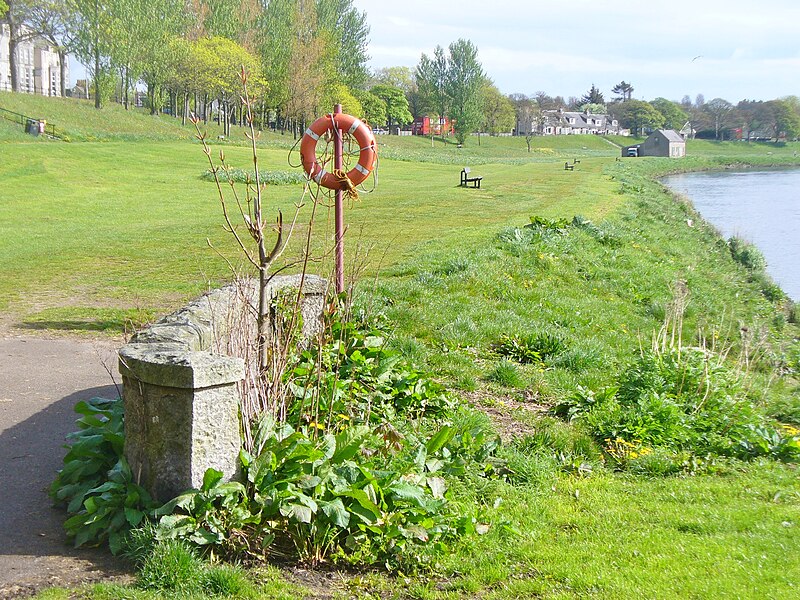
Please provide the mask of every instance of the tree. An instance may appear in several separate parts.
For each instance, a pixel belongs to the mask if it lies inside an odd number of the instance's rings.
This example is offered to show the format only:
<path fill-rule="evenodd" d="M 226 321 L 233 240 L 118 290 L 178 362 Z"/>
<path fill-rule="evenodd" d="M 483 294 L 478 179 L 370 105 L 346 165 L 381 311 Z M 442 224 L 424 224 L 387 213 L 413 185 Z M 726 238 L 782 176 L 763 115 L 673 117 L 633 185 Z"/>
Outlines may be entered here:
<path fill-rule="evenodd" d="M 288 67 L 286 112 L 287 116 L 293 119 L 293 132 L 296 137 L 299 133 L 298 125 L 315 117 L 321 105 L 322 95 L 325 88 L 335 82 L 329 78 L 335 71 L 333 64 L 335 53 L 333 39 L 330 32 L 321 31 L 317 24 L 316 5 L 310 0 L 299 0 L 295 8 L 289 40 L 291 49 L 289 57 Z M 324 112 L 329 112 L 333 106 L 324 106 Z"/>
<path fill-rule="evenodd" d="M 72 51 L 73 37 L 69 25 L 69 12 L 66 0 L 39 0 L 28 8 L 26 23 L 30 28 L 55 48 L 59 56 L 60 74 L 60 93 L 62 97 L 66 96 L 68 54 Z"/>
<path fill-rule="evenodd" d="M 240 73 L 243 68 L 248 75 L 248 86 L 251 93 L 259 94 L 259 88 L 263 89 L 265 85 L 258 60 L 240 45 L 233 41 L 222 37 L 214 37 L 199 39 L 192 47 L 190 71 L 194 74 L 195 85 L 220 103 L 220 122 L 226 135 L 230 134 L 230 105 L 238 96 L 241 85 Z"/>
<path fill-rule="evenodd" d="M 483 123 L 486 131 L 491 134 L 504 133 L 510 132 L 515 128 L 516 114 L 515 107 L 511 100 L 500 92 L 494 84 L 486 79 L 482 90 L 483 102 L 483 112 L 484 116 Z"/>
<path fill-rule="evenodd" d="M 446 80 L 446 93 L 450 100 L 450 109 L 448 114 L 453 122 L 456 138 L 459 143 L 463 144 L 468 134 L 474 131 L 480 125 L 482 117 L 482 100 L 480 92 L 485 79 L 481 64 L 477 58 L 477 48 L 468 40 L 460 39 L 450 44 Z"/>
<path fill-rule="evenodd" d="M 604 105 L 605 101 L 602 92 L 592 84 L 590 89 L 580 100 L 581 105 L 589 104 Z"/>
<path fill-rule="evenodd" d="M 782 137 L 789 139 L 793 139 L 800 135 L 800 115 L 795 109 L 790 97 L 769 101 L 774 107 L 775 120 L 774 135 L 776 142 Z"/>
<path fill-rule="evenodd" d="M 400 88 L 389 85 L 378 85 L 373 87 L 370 91 L 384 102 L 386 113 L 386 120 L 390 128 L 396 124 L 401 126 L 410 123 L 413 119 L 409 109 L 408 99 Z"/>
<path fill-rule="evenodd" d="M 540 112 L 535 100 L 521 93 L 509 94 L 508 98 L 514 107 L 515 115 L 515 123 L 514 127 L 516 135 L 527 134 L 535 130 L 536 115 Z"/>
<path fill-rule="evenodd" d="M 163 103 L 163 89 L 177 63 L 172 40 L 185 32 L 186 24 L 183 0 L 112 0 L 108 6 L 109 25 L 113 42 L 110 51 L 112 65 L 119 70 L 122 79 L 126 109 L 128 105 L 128 91 L 140 78 L 146 85 L 151 114 L 157 114 Z"/>
<path fill-rule="evenodd" d="M 449 91 L 447 87 L 448 79 L 448 62 L 442 47 L 438 45 L 434 50 L 433 59 L 423 53 L 416 68 L 415 77 L 420 99 L 420 110 L 435 113 L 442 120 L 448 113 L 450 102 Z"/>
<path fill-rule="evenodd" d="M 16 92 L 20 92 L 20 86 L 18 66 L 18 54 L 17 49 L 19 44 L 35 36 L 35 32 L 25 29 L 24 24 L 28 14 L 34 3 L 30 0 L 5 0 L 4 5 L 5 9 L 1 12 L 3 22 L 8 25 L 9 35 L 9 56 L 10 78 L 12 91 Z"/>
<path fill-rule="evenodd" d="M 609 107 L 611 112 L 623 127 L 629 128 L 633 136 L 639 136 L 645 128 L 656 129 L 662 127 L 664 123 L 664 116 L 650 104 L 646 102 L 638 100 L 627 100 L 627 101 L 614 104 Z"/>
<path fill-rule="evenodd" d="M 612 93 L 616 94 L 615 101 L 619 101 L 624 102 L 631 100 L 634 89 L 632 85 L 624 81 L 624 80 L 612 87 Z"/>
<path fill-rule="evenodd" d="M 578 107 L 580 111 L 585 112 L 589 114 L 603 114 L 608 110 L 604 104 L 597 104 L 587 103 L 581 105 Z"/>
<path fill-rule="evenodd" d="M 734 107 L 730 102 L 721 98 L 715 98 L 704 105 L 704 111 L 711 117 L 714 127 L 715 135 L 715 139 L 719 141 L 721 134 L 724 138 L 724 129 L 731 127 Z"/>
<path fill-rule="evenodd" d="M 378 69 L 373 73 L 371 78 L 373 86 L 378 85 L 387 85 L 399 88 L 406 94 L 415 88 L 414 75 L 411 69 L 405 66 L 396 66 L 392 67 L 386 67 Z"/>
<path fill-rule="evenodd" d="M 335 79 L 351 88 L 356 88 L 364 85 L 368 76 L 366 65 L 368 59 L 367 48 L 369 41 L 369 26 L 366 20 L 366 13 L 358 11 L 353 5 L 353 0 L 316 0 L 317 22 L 320 32 L 327 32 L 331 40 L 331 46 L 334 50 L 333 63 L 335 67 L 336 75 Z"/>
<path fill-rule="evenodd" d="M 676 103 L 661 97 L 659 97 L 649 103 L 664 117 L 664 127 L 667 129 L 680 130 L 687 121 L 688 117 L 687 113 Z"/>
<path fill-rule="evenodd" d="M 387 122 L 387 111 L 386 102 L 371 92 L 362 90 L 355 89 L 352 94 L 360 101 L 362 108 L 362 112 L 360 116 L 370 125 L 375 127 L 384 126 Z"/>
<path fill-rule="evenodd" d="M 556 110 L 560 108 L 566 108 L 566 103 L 562 96 L 556 96 L 554 97 L 550 96 L 543 91 L 537 91 L 534 95 L 536 102 L 541 110 Z"/>
<path fill-rule="evenodd" d="M 364 114 L 364 108 L 358 97 L 344 84 L 339 82 L 335 82 L 326 86 L 322 92 L 320 98 L 320 104 L 324 107 L 330 107 L 327 112 L 330 112 L 334 105 L 340 104 L 344 113 L 355 115 L 360 115 Z"/>
<path fill-rule="evenodd" d="M 74 53 L 86 66 L 93 79 L 94 84 L 95 108 L 100 109 L 102 105 L 103 88 L 109 77 L 111 66 L 111 56 L 114 44 L 113 25 L 113 15 L 109 9 L 109 0 L 69 0 L 70 25 L 75 33 Z"/>
<path fill-rule="evenodd" d="M 265 78 L 270 82 L 268 104 L 277 109 L 280 117 L 281 111 L 286 111 L 289 100 L 289 65 L 292 59 L 291 53 L 294 47 L 296 8 L 296 0 L 270 0 L 266 5 L 258 24 L 261 40 L 259 51 L 264 70 Z"/>
<path fill-rule="evenodd" d="M 739 102 L 737 106 L 738 123 L 740 123 L 742 128 L 742 137 L 748 140 L 754 137 L 759 137 L 773 131 L 775 119 L 774 106 L 766 102 L 760 101 L 750 101 L 745 99 Z"/>

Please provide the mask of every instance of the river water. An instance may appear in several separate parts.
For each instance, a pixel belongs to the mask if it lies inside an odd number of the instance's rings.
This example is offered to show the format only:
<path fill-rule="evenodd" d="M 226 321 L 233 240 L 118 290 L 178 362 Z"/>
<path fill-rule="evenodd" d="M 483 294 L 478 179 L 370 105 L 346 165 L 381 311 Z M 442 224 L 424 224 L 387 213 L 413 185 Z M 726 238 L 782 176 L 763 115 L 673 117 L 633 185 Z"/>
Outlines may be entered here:
<path fill-rule="evenodd" d="M 709 222 L 715 225 L 725 237 L 738 236 L 756 245 L 763 252 L 768 264 L 767 270 L 773 278 L 792 299 L 800 301 L 800 169 L 751 170 L 744 171 L 704 172 L 675 175 L 667 177 L 662 180 L 669 188 L 690 198 L 698 212 Z"/>

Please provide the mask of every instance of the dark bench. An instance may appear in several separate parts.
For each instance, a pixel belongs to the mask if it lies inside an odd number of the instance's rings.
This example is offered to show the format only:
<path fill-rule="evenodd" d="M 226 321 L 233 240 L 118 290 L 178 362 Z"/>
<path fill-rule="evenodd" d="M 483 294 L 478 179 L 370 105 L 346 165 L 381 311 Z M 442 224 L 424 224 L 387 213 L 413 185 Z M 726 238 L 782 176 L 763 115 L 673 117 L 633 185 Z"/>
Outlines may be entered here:
<path fill-rule="evenodd" d="M 565 170 L 574 170 L 574 164 L 572 165 L 567 162 L 565 162 L 564 167 Z"/>
<path fill-rule="evenodd" d="M 481 181 L 483 177 L 469 177 L 471 171 L 469 167 L 465 167 L 461 172 L 461 179 L 460 186 L 467 187 L 472 182 L 472 187 L 477 188 L 481 188 Z"/>

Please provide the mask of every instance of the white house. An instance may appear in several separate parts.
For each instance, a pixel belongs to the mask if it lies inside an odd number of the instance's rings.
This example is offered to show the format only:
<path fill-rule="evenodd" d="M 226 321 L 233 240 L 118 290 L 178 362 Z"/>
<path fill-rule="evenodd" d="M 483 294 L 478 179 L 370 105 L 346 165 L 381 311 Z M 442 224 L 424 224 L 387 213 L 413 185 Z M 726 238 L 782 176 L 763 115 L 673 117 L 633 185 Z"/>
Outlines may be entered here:
<path fill-rule="evenodd" d="M 61 66 L 58 52 L 44 40 L 40 38 L 33 38 L 20 42 L 17 47 L 17 66 L 20 91 L 47 96 L 61 96 Z M 9 54 L 9 40 L 10 36 L 8 24 L 2 23 L 0 27 L 0 90 L 11 91 L 11 76 Z M 68 63 L 65 67 L 65 76 L 68 81 Z"/>

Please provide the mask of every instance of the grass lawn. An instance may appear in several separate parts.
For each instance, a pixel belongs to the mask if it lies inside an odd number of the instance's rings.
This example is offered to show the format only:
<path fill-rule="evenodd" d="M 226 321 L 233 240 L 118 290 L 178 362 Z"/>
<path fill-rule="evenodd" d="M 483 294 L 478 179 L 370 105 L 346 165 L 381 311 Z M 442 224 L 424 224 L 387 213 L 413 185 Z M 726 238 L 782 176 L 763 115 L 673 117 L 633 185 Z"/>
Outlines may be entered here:
<path fill-rule="evenodd" d="M 766 412 L 786 419 L 799 413 L 797 385 L 790 368 L 764 392 L 773 372 L 763 366 L 796 355 L 798 332 L 785 301 L 766 299 L 761 281 L 731 259 L 727 246 L 688 206 L 672 200 L 652 177 L 677 168 L 713 168 L 733 164 L 798 164 L 796 143 L 783 146 L 691 141 L 688 160 L 649 159 L 617 161 L 618 148 L 597 136 L 537 138 L 530 154 L 521 138 L 472 138 L 464 149 L 430 139 L 382 137 L 378 189 L 347 208 L 347 255 L 367 252 L 360 303 L 388 315 L 397 328 L 392 344 L 428 368 L 467 402 L 510 420 L 519 433 L 536 433 L 553 420 L 540 413 L 583 386 L 595 389 L 612 384 L 621 367 L 651 340 L 669 312 L 678 280 L 692 292 L 683 327 L 687 344 L 698 343 L 698 331 L 717 336 L 735 357 L 744 345 L 740 327 L 758 333 L 773 355 L 759 358 L 751 374 L 753 402 Z M 329 590 L 274 569 L 249 598 L 313 597 L 329 591 L 335 597 L 482 598 L 795 598 L 800 575 L 800 480 L 795 467 L 774 462 L 702 461 L 678 476 L 658 477 L 618 473 L 597 461 L 586 468 L 552 444 L 530 452 L 510 443 L 506 457 L 517 473 L 512 483 L 496 480 L 470 482 L 453 491 L 455 501 L 475 508 L 491 529 L 454 545 L 434 576 L 393 577 L 371 572 L 343 574 Z M 0 180 L 0 310 L 8 322 L 39 329 L 120 333 L 129 321 L 141 324 L 229 277 L 227 262 L 206 245 L 206 238 L 231 261 L 238 257 L 222 225 L 215 187 L 199 178 L 207 166 L 200 147 L 174 120 L 58 103 L 0 93 L 0 106 L 26 113 L 46 113 L 77 141 L 70 143 L 28 139 L 0 121 Z M 504 336 L 543 331 L 556 333 L 567 347 L 557 362 L 535 365 L 507 365 L 493 349 Z M 98 586 L 80 591 L 50 590 L 39 598 L 176 598 L 139 590 Z M 262 169 L 287 171 L 288 136 L 264 134 L 261 151 Z M 583 218 L 581 222 L 530 241 L 522 228 L 533 215 L 549 220 Z M 297 185 L 268 187 L 269 209 L 289 211 L 303 189 Z M 322 206 L 315 227 L 320 249 L 331 240 L 331 214 Z M 484 178 L 481 190 L 458 188 L 459 170 L 465 165 Z M 246 148 L 225 142 L 226 160 L 237 167 L 249 165 Z M 576 171 L 564 171 L 564 160 L 580 159 Z M 553 427 L 570 437 L 573 427 L 558 421 Z M 326 275 L 331 266 L 324 262 L 314 269 Z"/>

